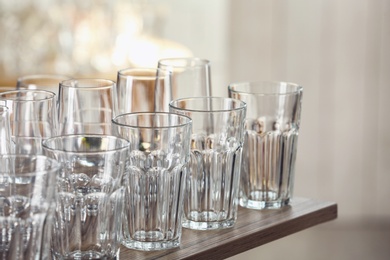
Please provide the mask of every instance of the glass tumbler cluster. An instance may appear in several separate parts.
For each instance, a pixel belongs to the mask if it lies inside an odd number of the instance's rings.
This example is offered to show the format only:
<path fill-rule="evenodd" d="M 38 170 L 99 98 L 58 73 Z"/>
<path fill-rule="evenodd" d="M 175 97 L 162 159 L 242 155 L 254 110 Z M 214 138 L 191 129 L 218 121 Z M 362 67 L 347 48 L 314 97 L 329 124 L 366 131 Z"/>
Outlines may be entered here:
<path fill-rule="evenodd" d="M 195 230 L 213 230 L 233 227 L 237 221 L 239 205 L 251 209 L 277 209 L 289 204 L 292 197 L 303 88 L 297 84 L 282 82 L 246 82 L 232 83 L 227 87 L 229 97 L 212 97 L 210 61 L 198 58 L 166 58 L 158 61 L 156 68 L 126 68 L 117 72 L 117 81 L 95 78 L 73 78 L 61 75 L 30 75 L 19 78 L 15 88 L 0 91 L 0 259 L 119 259 L 120 248 L 147 251 L 180 248 L 183 228 Z"/>

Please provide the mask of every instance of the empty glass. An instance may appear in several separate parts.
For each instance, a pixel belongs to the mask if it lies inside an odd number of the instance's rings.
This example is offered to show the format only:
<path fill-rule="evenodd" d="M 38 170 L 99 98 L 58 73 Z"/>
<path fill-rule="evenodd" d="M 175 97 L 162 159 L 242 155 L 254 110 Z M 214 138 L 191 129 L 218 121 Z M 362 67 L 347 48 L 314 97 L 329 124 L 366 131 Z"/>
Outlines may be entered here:
<path fill-rule="evenodd" d="M 117 102 L 116 85 L 114 81 L 103 79 L 73 79 L 60 82 L 59 97 L 59 135 L 76 134 L 111 134 L 111 120 L 117 112 Z"/>
<path fill-rule="evenodd" d="M 50 228 L 52 209 L 55 202 L 55 196 L 56 178 L 60 169 L 60 164 L 54 160 L 41 155 L 0 155 L 0 253 L 0 259 L 7 259 L 25 260 L 30 259 L 49 259 L 50 251 L 48 245 L 51 240 L 50 234 L 44 231 Z"/>
<path fill-rule="evenodd" d="M 171 72 L 162 69 L 148 68 L 130 68 L 119 71 L 117 77 L 118 110 L 119 110 L 118 114 L 134 112 L 167 112 L 169 109 L 169 103 L 172 97 L 171 90 Z"/>
<path fill-rule="evenodd" d="M 300 119 L 302 95 L 303 88 L 297 84 L 282 82 L 242 82 L 230 84 L 228 88 L 229 96 L 246 102 L 248 107 L 245 125 L 245 140 L 241 173 L 240 192 L 240 205 L 244 207 L 255 209 L 272 208 L 279 208 L 288 204 L 292 196 L 294 183 L 294 175 L 298 136 L 300 124 Z"/>
<path fill-rule="evenodd" d="M 158 61 L 158 68 L 170 71 L 172 74 L 172 99 L 177 99 L 181 98 L 188 97 L 211 96 L 211 71 L 210 62 L 205 59 L 195 58 L 189 57 L 191 58 L 172 58 L 162 59 Z"/>
<path fill-rule="evenodd" d="M 185 180 L 189 159 L 190 145 L 191 119 L 181 115 L 165 113 L 131 113 L 120 115 L 113 119 L 114 126 L 118 135 L 130 141 L 129 170 L 124 180 L 125 190 L 125 207 L 123 223 L 123 243 L 127 248 L 151 251 L 179 247 L 181 238 L 181 220 L 183 203 L 183 190 L 185 186 Z"/>
<path fill-rule="evenodd" d="M 116 137 L 105 135 L 68 135 L 50 138 L 43 141 L 43 147 L 45 152 L 49 157 L 54 158 L 61 163 L 62 169 L 57 178 L 57 207 L 55 213 L 52 246 L 53 259 L 114 259 L 119 256 L 119 251 L 121 239 L 121 234 L 123 197 L 122 180 L 127 162 L 129 141 Z"/>
<path fill-rule="evenodd" d="M 187 176 L 187 180 L 184 204 L 183 227 L 203 230 L 227 228 L 234 226 L 237 217 L 238 197 L 239 180 L 244 128 L 243 127 L 245 116 L 246 106 L 244 102 L 228 98 L 210 97 L 196 97 L 173 100 L 170 104 L 171 112 L 188 116 L 193 120 L 191 142 L 191 153 L 189 174 Z"/>
<path fill-rule="evenodd" d="M 14 90 L 0 93 L 0 105 L 8 107 L 9 111 L 11 133 L 14 145 L 14 152 L 17 154 L 38 154 L 42 153 L 41 141 L 43 139 L 57 135 L 58 126 L 56 97 L 53 92 L 42 90 Z"/>

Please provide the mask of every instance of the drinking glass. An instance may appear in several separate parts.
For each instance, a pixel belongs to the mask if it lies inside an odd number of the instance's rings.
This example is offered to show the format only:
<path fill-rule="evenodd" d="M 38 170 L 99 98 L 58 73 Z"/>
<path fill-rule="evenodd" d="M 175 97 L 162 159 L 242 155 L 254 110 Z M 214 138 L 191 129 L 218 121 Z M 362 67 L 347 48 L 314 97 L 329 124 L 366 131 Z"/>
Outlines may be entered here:
<path fill-rule="evenodd" d="M 20 77 L 17 80 L 17 86 L 16 84 L 17 89 L 34 89 L 47 90 L 52 92 L 56 94 L 57 98 L 58 97 L 59 87 L 60 82 L 70 79 L 70 77 L 64 75 L 54 74 L 38 74 L 36 75 L 28 75 Z"/>
<path fill-rule="evenodd" d="M 41 140 L 46 138 L 57 135 L 58 125 L 56 96 L 53 92 L 42 90 L 14 90 L 0 93 L 0 105 L 8 107 L 9 111 L 11 133 L 14 146 L 14 152 L 17 154 L 42 154 Z"/>
<path fill-rule="evenodd" d="M 211 96 L 211 71 L 210 62 L 205 59 L 191 57 L 189 58 L 172 58 L 162 59 L 158 61 L 158 68 L 170 71 L 172 74 L 172 99 L 177 99 L 181 98 L 188 97 Z"/>
<path fill-rule="evenodd" d="M 0 236 L 0 259 L 7 259 L 25 260 L 30 259 L 48 259 L 51 250 L 46 245 L 50 244 L 51 239 L 50 234 L 45 232 L 51 223 L 51 211 L 55 202 L 55 195 L 56 177 L 60 169 L 60 164 L 54 160 L 41 155 L 22 155 L 0 155 L 0 227 L 1 231 Z"/>
<path fill-rule="evenodd" d="M 70 79 L 60 83 L 59 94 L 59 135 L 76 134 L 104 134 L 111 135 L 111 120 L 117 112 L 117 99 L 115 82 L 104 79 Z"/>
<path fill-rule="evenodd" d="M 191 119 L 184 116 L 167 113 L 130 113 L 120 115 L 113 119 L 114 126 L 118 135 L 130 141 L 129 171 L 125 179 L 125 206 L 123 224 L 123 245 L 129 248 L 149 251 L 179 247 L 181 238 L 181 223 L 183 195 L 183 190 L 185 186 L 185 178 L 188 166 L 190 147 Z"/>
<path fill-rule="evenodd" d="M 8 154 L 13 153 L 11 136 L 10 121 L 9 114 L 9 110 L 8 108 L 4 106 L 0 106 L 0 154 Z"/>
<path fill-rule="evenodd" d="M 117 77 L 118 110 L 119 110 L 118 114 L 134 112 L 167 112 L 169 109 L 169 103 L 171 100 L 171 72 L 162 69 L 148 68 L 127 68 L 119 71 Z"/>
<path fill-rule="evenodd" d="M 114 136 L 102 135 L 67 135 L 49 138 L 43 141 L 43 148 L 48 157 L 54 158 L 61 163 L 62 169 L 58 176 L 57 185 L 57 207 L 55 212 L 52 245 L 52 258 L 57 259 L 113 259 L 118 258 L 121 239 L 121 221 L 123 202 L 123 189 L 121 184 L 127 160 L 129 141 Z"/>
<path fill-rule="evenodd" d="M 173 100 L 170 104 L 170 111 L 176 113 L 188 116 L 193 120 L 191 142 L 190 170 L 188 175 L 184 203 L 183 227 L 193 229 L 205 230 L 227 228 L 232 227 L 235 223 L 237 217 L 238 195 L 240 168 L 244 131 L 243 126 L 246 109 L 245 103 L 241 101 L 222 97 L 195 97 Z"/>
<path fill-rule="evenodd" d="M 295 162 L 297 151 L 297 145 L 300 122 L 301 104 L 303 88 L 297 84 L 282 82 L 243 82 L 230 84 L 228 88 L 229 96 L 233 98 L 239 99 L 247 103 L 248 109 L 245 125 L 245 140 L 241 173 L 240 190 L 240 197 L 239 202 L 241 206 L 254 209 L 273 208 L 279 208 L 288 204 L 292 196 L 294 183 Z"/>

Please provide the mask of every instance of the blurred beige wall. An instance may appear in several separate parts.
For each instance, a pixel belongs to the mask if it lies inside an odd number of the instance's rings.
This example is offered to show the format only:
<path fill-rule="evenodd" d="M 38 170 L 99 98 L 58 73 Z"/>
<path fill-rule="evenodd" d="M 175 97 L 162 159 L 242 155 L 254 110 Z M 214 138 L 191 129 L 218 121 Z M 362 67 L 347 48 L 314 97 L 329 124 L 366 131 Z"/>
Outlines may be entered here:
<path fill-rule="evenodd" d="M 230 49 L 228 74 L 231 81 L 255 80 L 279 80 L 295 82 L 304 86 L 303 110 L 296 169 L 295 195 L 338 202 L 339 216 L 337 220 L 272 243 L 231 259 L 389 259 L 390 223 L 390 141 L 389 101 L 390 91 L 390 1 L 353 0 L 273 1 L 232 1 L 230 8 Z"/>
<path fill-rule="evenodd" d="M 378 218 L 390 220 L 390 204 L 388 200 L 390 193 L 390 146 L 389 121 L 390 103 L 388 99 L 390 92 L 390 1 L 364 1 L 345 0 L 303 1 L 232 1 L 231 14 L 231 32 L 230 36 L 231 50 L 229 76 L 232 81 L 270 79 L 296 82 L 304 86 L 303 110 L 298 155 L 295 195 L 312 197 L 336 201 L 340 207 L 340 218 L 346 220 L 352 218 Z"/>

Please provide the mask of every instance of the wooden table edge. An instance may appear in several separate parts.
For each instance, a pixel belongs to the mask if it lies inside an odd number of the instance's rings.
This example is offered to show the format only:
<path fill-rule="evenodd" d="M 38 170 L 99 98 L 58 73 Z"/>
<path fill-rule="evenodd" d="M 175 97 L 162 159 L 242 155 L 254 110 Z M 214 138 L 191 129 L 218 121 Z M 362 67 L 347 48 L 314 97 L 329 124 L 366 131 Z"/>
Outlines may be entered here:
<path fill-rule="evenodd" d="M 218 231 L 198 231 L 186 230 L 187 236 L 189 232 L 209 232 L 211 244 L 207 244 L 208 241 L 199 241 L 199 245 L 197 245 L 196 240 L 190 243 L 185 239 L 181 241 L 187 242 L 183 247 L 170 250 L 149 252 L 134 251 L 121 247 L 120 259 L 211 259 L 215 260 L 227 258 L 257 247 L 295 233 L 322 223 L 336 219 L 338 208 L 336 203 L 302 198 L 296 198 L 291 204 L 284 209 L 280 210 L 259 211 L 241 208 L 239 208 L 239 216 L 236 224 L 233 228 L 220 231 L 221 236 L 232 233 L 231 238 L 224 239 L 222 243 L 214 243 L 218 236 Z M 268 214 L 260 230 L 256 229 L 256 222 L 249 225 L 243 225 L 244 219 L 240 218 L 240 213 L 243 214 L 257 215 Z M 193 252 L 191 248 L 204 244 L 202 248 L 199 252 Z M 282 215 L 290 212 L 292 216 L 290 219 Z M 240 230 L 239 239 L 235 237 Z M 295 207 L 299 209 L 296 213 Z"/>

